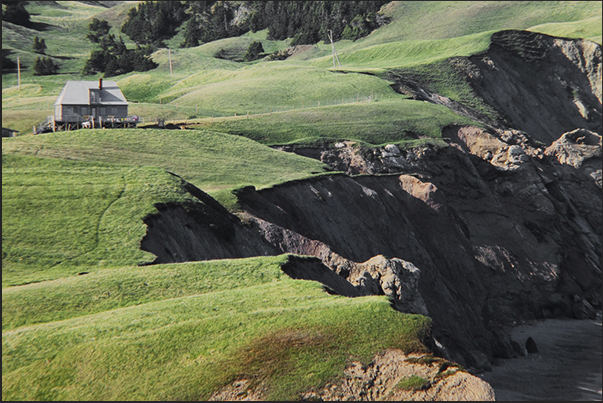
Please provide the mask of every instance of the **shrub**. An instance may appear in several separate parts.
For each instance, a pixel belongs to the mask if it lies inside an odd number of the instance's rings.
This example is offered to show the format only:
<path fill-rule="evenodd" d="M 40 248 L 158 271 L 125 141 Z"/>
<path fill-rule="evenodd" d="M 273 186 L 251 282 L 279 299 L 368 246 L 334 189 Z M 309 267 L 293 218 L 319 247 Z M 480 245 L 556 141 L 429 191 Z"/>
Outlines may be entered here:
<path fill-rule="evenodd" d="M 259 59 L 264 52 L 263 44 L 259 41 L 254 41 L 249 47 L 244 57 L 245 62 L 246 61 L 251 61 Z"/>
<path fill-rule="evenodd" d="M 34 75 L 53 75 L 57 73 L 60 67 L 54 63 L 51 58 L 43 57 L 41 60 L 38 56 L 34 65 Z"/>
<path fill-rule="evenodd" d="M 421 390 L 426 389 L 429 385 L 429 381 L 422 377 L 414 375 L 409 376 L 411 377 L 406 377 L 402 378 L 396 386 L 396 388 L 407 390 Z"/>
<path fill-rule="evenodd" d="M 47 47 L 43 38 L 41 39 L 37 37 L 39 36 L 35 36 L 34 41 L 33 48 L 35 53 L 42 54 L 44 55 L 47 48 Z"/>

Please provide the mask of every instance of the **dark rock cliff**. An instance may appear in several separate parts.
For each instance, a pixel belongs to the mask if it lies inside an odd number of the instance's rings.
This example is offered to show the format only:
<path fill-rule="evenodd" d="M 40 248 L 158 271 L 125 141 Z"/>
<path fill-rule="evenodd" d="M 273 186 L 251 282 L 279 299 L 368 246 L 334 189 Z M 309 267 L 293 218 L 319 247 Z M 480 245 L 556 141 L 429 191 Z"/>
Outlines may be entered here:
<path fill-rule="evenodd" d="M 504 326 L 516 320 L 565 316 L 587 318 L 601 307 L 602 268 L 601 127 L 601 82 L 600 45 L 513 32 L 495 35 L 489 52 L 470 58 L 481 71 L 481 81 L 475 83 L 475 90 L 506 119 L 484 129 L 468 126 L 446 128 L 442 136 L 449 139 L 449 147 L 421 147 L 402 151 L 393 145 L 368 149 L 353 148 L 347 141 L 319 150 L 290 149 L 301 154 L 312 155 L 346 172 L 286 183 L 267 189 L 241 188 L 237 193 L 241 210 L 235 217 L 201 191 L 190 186 L 200 202 L 191 206 L 161 205 L 158 214 L 145 218 L 149 229 L 140 247 L 157 255 L 157 263 L 291 253 L 316 257 L 292 261 L 288 269 L 292 277 L 321 280 L 330 291 L 346 295 L 387 294 L 398 311 L 426 314 L 433 318 L 434 349 L 465 366 L 486 369 L 492 357 L 510 357 L 515 355 Z M 547 71 L 541 76 L 529 71 L 534 62 Z M 552 96 L 539 95 L 544 88 L 550 88 Z M 570 98 L 566 89 L 577 87 Z M 504 96 L 518 99 L 512 103 Z"/>
<path fill-rule="evenodd" d="M 480 75 L 471 81 L 475 92 L 504 117 L 506 125 L 529 133 L 531 138 L 538 140 L 548 145 L 559 138 L 563 133 L 579 128 L 585 128 L 601 134 L 601 46 L 593 42 L 582 40 L 568 40 L 525 31 L 511 31 L 498 32 L 492 35 L 490 48 L 485 52 L 468 58 L 479 68 Z"/>

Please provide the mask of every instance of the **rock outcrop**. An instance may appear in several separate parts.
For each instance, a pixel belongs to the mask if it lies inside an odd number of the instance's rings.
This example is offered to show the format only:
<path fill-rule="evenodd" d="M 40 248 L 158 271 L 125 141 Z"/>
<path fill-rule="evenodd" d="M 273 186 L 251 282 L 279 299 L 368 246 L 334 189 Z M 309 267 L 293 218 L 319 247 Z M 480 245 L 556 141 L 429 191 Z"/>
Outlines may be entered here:
<path fill-rule="evenodd" d="M 562 165 L 567 165 L 572 167 L 584 174 L 591 176 L 600 189 L 602 184 L 601 147 L 601 135 L 584 129 L 576 129 L 576 130 L 566 133 L 544 150 L 545 155 L 554 157 Z"/>
<path fill-rule="evenodd" d="M 603 220 L 601 190 L 601 83 L 600 46 L 584 41 L 563 40 L 533 33 L 505 31 L 494 35 L 489 51 L 464 60 L 474 91 L 499 113 L 500 121 L 484 121 L 484 127 L 450 126 L 441 133 L 450 146 L 424 146 L 408 149 L 393 146 L 362 148 L 350 142 L 327 142 L 320 148 L 288 146 L 281 149 L 319 159 L 341 173 L 284 183 L 267 189 L 243 188 L 236 192 L 241 210 L 234 216 L 198 189 L 188 189 L 200 199 L 196 205 L 161 205 L 159 214 L 145 218 L 149 229 L 140 247 L 157 255 L 157 263 L 291 253 L 316 257 L 311 260 L 292 260 L 288 275 L 321 281 L 329 291 L 350 296 L 385 293 L 399 311 L 426 314 L 432 318 L 434 343 L 439 354 L 468 368 L 486 370 L 495 357 L 512 357 L 519 354 L 504 328 L 516 320 L 565 316 L 588 319 L 601 305 Z"/>
<path fill-rule="evenodd" d="M 566 132 L 581 128 L 601 134 L 602 105 L 601 107 L 603 69 L 601 63 L 602 53 L 600 44 L 585 40 L 564 39 L 527 31 L 507 30 L 492 34 L 490 47 L 485 51 L 469 57 L 457 57 L 447 60 L 456 73 L 454 80 L 463 80 L 472 88 L 474 96 L 484 101 L 485 109 L 478 109 L 466 103 L 437 94 L 428 83 L 415 75 L 401 70 L 394 70 L 386 74 L 385 78 L 393 82 L 392 88 L 398 92 L 411 96 L 416 99 L 443 105 L 461 115 L 474 119 L 492 130 L 513 128 L 528 133 L 532 141 L 538 141 L 548 146 Z"/>
<path fill-rule="evenodd" d="M 187 259 L 193 260 L 287 253 L 315 256 L 327 267 L 348 281 L 360 295 L 369 293 L 390 295 L 396 308 L 403 312 L 429 314 L 434 321 L 433 335 L 449 354 L 449 358 L 469 367 L 483 368 L 489 365 L 485 357 L 508 357 L 516 354 L 500 326 L 521 319 L 578 315 L 576 297 L 595 307 L 601 307 L 601 255 L 601 191 L 591 176 L 527 145 L 521 132 L 489 133 L 477 127 L 448 128 L 454 141 L 451 147 L 413 150 L 407 154 L 405 173 L 352 176 L 338 174 L 290 182 L 259 191 L 249 186 L 237 192 L 242 211 L 238 217 L 219 209 L 211 210 L 211 214 L 189 213 L 177 206 L 166 208 L 158 215 L 147 219 L 149 229 L 142 246 L 168 245 L 171 251 L 188 250 Z M 150 251 L 158 255 L 158 262 L 181 261 L 164 246 Z M 565 180 L 559 169 L 573 170 L 571 180 Z M 381 166 L 387 167 L 387 159 L 381 158 Z M 337 292 L 336 287 L 322 283 Z"/>
<path fill-rule="evenodd" d="M 470 80 L 475 92 L 504 117 L 505 126 L 528 132 L 533 140 L 538 140 L 548 145 L 565 133 L 580 127 L 601 133 L 601 82 L 603 76 L 601 62 L 601 46 L 596 43 L 584 40 L 563 39 L 526 31 L 509 30 L 498 32 L 492 35 L 490 48 L 484 53 L 470 57 L 469 60 L 476 65 L 480 72 L 479 78 Z"/>
<path fill-rule="evenodd" d="M 398 350 L 387 350 L 375 357 L 369 365 L 364 366 L 359 362 L 352 362 L 345 370 L 341 380 L 327 385 L 319 390 L 306 392 L 301 396 L 301 400 L 342 401 L 373 401 L 377 400 L 394 401 L 419 400 L 426 401 L 495 401 L 494 391 L 489 384 L 459 368 L 456 364 L 432 356 L 412 354 L 406 355 Z M 247 380 L 241 378 L 214 394 L 210 400 L 218 401 L 223 400 L 263 400 L 262 387 L 250 388 Z"/>

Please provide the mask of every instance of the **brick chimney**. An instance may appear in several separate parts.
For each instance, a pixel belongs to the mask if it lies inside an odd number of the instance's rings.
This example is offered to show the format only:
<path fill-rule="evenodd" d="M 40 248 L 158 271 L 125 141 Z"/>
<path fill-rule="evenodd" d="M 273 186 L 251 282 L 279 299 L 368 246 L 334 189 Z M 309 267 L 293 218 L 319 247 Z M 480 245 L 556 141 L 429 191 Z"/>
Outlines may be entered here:
<path fill-rule="evenodd" d="M 99 85 L 98 83 L 99 90 L 102 90 L 102 78 L 99 78 Z"/>

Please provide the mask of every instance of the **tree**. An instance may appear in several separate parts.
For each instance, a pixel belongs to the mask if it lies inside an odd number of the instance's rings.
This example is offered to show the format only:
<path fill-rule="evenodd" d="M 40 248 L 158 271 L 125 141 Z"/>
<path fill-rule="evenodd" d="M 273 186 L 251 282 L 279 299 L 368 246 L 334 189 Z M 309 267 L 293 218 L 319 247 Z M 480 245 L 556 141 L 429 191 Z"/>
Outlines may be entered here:
<path fill-rule="evenodd" d="M 354 41 L 362 37 L 367 35 L 379 25 L 377 22 L 376 14 L 371 12 L 366 15 L 357 15 L 350 23 L 346 25 L 341 35 L 341 39 L 348 39 Z"/>
<path fill-rule="evenodd" d="M 2 49 L 2 69 L 3 75 L 6 70 L 12 70 L 18 68 L 17 63 L 13 60 L 9 58 L 9 54 L 11 53 L 11 50 L 6 49 Z"/>
<path fill-rule="evenodd" d="M 157 67 L 159 65 L 150 59 L 150 54 L 154 51 L 152 46 L 141 47 L 137 45 L 136 49 L 128 49 L 120 35 L 117 39 L 112 33 L 100 38 L 99 44 L 101 49 L 92 51 L 90 57 L 87 61 L 82 71 L 83 75 L 92 75 L 98 73 L 104 73 L 104 76 L 109 77 L 124 74 L 133 71 L 146 71 Z"/>
<path fill-rule="evenodd" d="M 163 46 L 163 41 L 172 37 L 176 34 L 176 30 L 187 20 L 189 16 L 185 11 L 187 6 L 186 2 L 174 1 L 145 1 L 129 11 L 127 19 L 121 27 L 121 32 L 127 35 L 137 44 Z"/>
<path fill-rule="evenodd" d="M 3 1 L 3 9 L 2 20 L 18 25 L 27 27 L 31 27 L 30 15 L 25 8 L 23 4 L 25 2 L 15 1 Z"/>
<path fill-rule="evenodd" d="M 42 59 L 38 56 L 34 65 L 34 75 L 53 75 L 57 73 L 59 69 L 58 65 L 53 62 L 51 58 L 42 57 Z"/>
<path fill-rule="evenodd" d="M 264 54 L 264 49 L 262 43 L 259 41 L 255 41 L 250 44 L 244 57 L 245 62 L 246 61 L 252 61 L 258 59 L 263 52 Z"/>
<path fill-rule="evenodd" d="M 47 48 L 44 38 L 40 39 L 36 36 L 35 35 L 33 47 L 35 53 L 45 55 L 45 52 Z"/>
<path fill-rule="evenodd" d="M 104 20 L 100 20 L 94 17 L 89 26 L 89 32 L 85 37 L 94 43 L 100 43 L 101 39 L 109 34 L 110 28 L 108 22 Z"/>

